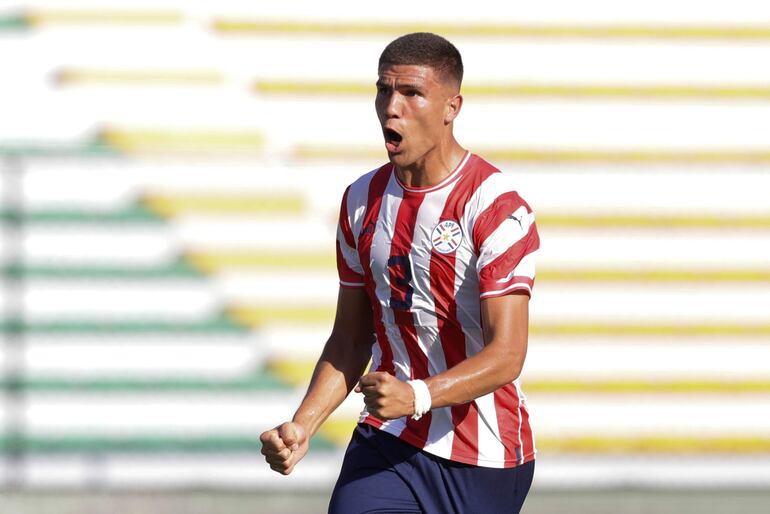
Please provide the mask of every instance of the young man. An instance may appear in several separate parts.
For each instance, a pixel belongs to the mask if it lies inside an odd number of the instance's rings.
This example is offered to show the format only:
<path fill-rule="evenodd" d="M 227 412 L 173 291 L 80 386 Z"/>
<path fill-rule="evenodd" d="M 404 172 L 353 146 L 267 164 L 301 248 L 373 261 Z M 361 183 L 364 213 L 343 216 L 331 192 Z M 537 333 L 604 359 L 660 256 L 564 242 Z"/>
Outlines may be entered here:
<path fill-rule="evenodd" d="M 346 454 L 328 511 L 335 513 L 518 513 L 533 479 L 535 449 L 525 399 L 517 381 L 527 350 L 528 305 L 535 274 L 534 256 L 540 244 L 532 210 L 492 165 L 461 147 L 453 136 L 453 123 L 463 107 L 460 92 L 463 69 L 460 54 L 452 44 L 437 35 L 415 32 L 390 42 L 380 57 L 375 105 L 390 162 L 358 179 L 347 188 L 342 200 L 337 239 L 337 256 L 340 284 L 335 325 L 316 367 L 306 395 L 292 420 L 262 434 L 263 453 L 272 469 L 288 475 L 307 451 L 309 438 L 353 389 L 364 394 L 365 407 Z"/>

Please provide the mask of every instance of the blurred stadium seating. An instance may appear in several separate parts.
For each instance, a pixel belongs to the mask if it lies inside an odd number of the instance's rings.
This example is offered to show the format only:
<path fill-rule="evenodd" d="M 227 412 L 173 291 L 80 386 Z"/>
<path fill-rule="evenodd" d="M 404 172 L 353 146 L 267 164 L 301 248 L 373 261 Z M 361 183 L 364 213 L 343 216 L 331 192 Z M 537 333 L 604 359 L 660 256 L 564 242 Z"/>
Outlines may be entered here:
<path fill-rule="evenodd" d="M 466 62 L 465 106 L 456 128 L 460 142 L 502 168 L 536 212 L 543 245 L 531 310 L 530 348 L 523 379 L 540 449 L 538 489 L 629 487 L 770 487 L 770 196 L 770 68 L 761 66 L 770 53 L 770 9 L 754 12 L 740 3 L 652 2 L 540 2 L 506 8 L 484 1 L 470 14 L 416 4 L 407 19 L 400 9 L 294 2 L 110 2 L 30 1 L 0 9 L 0 196 L 2 200 L 2 379 L 0 476 L 6 485 L 34 488 L 207 488 L 324 491 L 333 481 L 361 402 L 354 394 L 315 437 L 308 459 L 287 479 L 270 472 L 259 454 L 258 433 L 291 416 L 330 328 L 337 288 L 333 246 L 338 205 L 345 185 L 386 160 L 372 103 L 377 57 L 388 40 L 408 30 L 436 30 L 456 42 Z"/>

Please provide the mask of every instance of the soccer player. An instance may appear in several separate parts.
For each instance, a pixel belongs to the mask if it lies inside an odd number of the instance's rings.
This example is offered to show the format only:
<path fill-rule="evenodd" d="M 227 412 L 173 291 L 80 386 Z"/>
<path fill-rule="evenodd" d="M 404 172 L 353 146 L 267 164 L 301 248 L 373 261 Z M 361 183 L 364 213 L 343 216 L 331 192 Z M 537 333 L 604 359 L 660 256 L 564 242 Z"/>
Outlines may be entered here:
<path fill-rule="evenodd" d="M 518 381 L 527 350 L 528 306 L 535 274 L 535 255 L 540 243 L 532 210 L 494 166 L 460 146 L 453 135 L 453 124 L 464 102 L 460 92 L 463 69 L 460 53 L 449 41 L 431 33 L 413 33 L 392 41 L 380 55 L 375 105 L 390 162 L 352 182 L 342 197 L 337 238 L 337 260 L 340 283 L 335 323 L 294 419 L 262 434 L 263 454 L 273 470 L 289 475 L 308 450 L 309 439 L 352 390 L 363 393 L 365 407 L 346 453 L 329 506 L 330 513 L 519 513 L 533 477 L 535 449 L 525 398 Z"/>

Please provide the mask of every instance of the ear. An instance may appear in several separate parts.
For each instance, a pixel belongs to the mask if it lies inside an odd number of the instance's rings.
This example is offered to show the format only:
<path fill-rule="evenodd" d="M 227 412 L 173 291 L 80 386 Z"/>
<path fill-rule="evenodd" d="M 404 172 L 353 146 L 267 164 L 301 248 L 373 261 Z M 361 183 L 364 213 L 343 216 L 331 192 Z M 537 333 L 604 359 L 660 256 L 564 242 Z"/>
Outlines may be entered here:
<path fill-rule="evenodd" d="M 459 114 L 462 107 L 463 102 L 463 98 L 461 94 L 456 94 L 447 101 L 446 105 L 444 121 L 445 125 L 451 124 Z"/>

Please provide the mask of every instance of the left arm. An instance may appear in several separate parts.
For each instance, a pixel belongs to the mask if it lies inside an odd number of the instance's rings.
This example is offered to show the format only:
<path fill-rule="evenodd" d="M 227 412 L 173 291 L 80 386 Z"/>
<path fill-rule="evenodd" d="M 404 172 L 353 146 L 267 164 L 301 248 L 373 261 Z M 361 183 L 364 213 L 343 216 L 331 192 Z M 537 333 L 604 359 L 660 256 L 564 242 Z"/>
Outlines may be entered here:
<path fill-rule="evenodd" d="M 529 296 L 524 291 L 482 300 L 481 309 L 484 331 L 485 348 L 451 368 L 434 376 L 424 379 L 432 398 L 431 409 L 466 403 L 491 392 L 515 380 L 521 372 L 527 351 L 528 331 Z M 414 414 L 414 394 L 411 387 L 388 373 L 374 372 L 362 377 L 356 390 L 363 393 L 367 410 L 373 415 L 382 419 L 393 419 Z"/>

